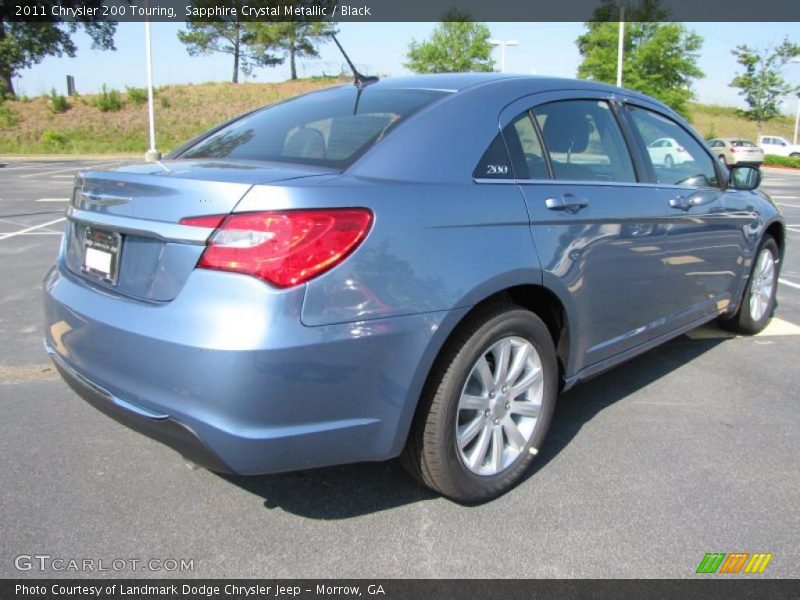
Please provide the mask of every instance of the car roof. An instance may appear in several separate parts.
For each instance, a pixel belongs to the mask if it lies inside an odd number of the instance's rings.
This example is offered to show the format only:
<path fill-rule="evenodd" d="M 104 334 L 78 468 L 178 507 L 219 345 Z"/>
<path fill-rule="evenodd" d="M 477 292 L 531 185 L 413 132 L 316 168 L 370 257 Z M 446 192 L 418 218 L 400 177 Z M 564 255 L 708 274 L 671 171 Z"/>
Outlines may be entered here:
<path fill-rule="evenodd" d="M 646 99 L 652 102 L 652 98 L 634 91 L 595 81 L 567 78 L 533 75 L 498 73 L 471 73 L 450 73 L 417 75 L 382 79 L 379 82 L 369 85 L 388 89 L 393 88 L 399 89 L 410 88 L 437 89 L 457 92 L 481 85 L 495 85 L 500 86 L 509 83 L 529 82 L 531 93 L 564 90 L 562 89 L 582 89 L 621 93 Z"/>
<path fill-rule="evenodd" d="M 725 142 L 742 141 L 751 143 L 755 143 L 751 140 L 746 138 L 740 137 L 726 137 L 722 138 L 716 138 L 718 139 Z M 765 136 L 767 137 L 771 137 L 772 136 Z"/>

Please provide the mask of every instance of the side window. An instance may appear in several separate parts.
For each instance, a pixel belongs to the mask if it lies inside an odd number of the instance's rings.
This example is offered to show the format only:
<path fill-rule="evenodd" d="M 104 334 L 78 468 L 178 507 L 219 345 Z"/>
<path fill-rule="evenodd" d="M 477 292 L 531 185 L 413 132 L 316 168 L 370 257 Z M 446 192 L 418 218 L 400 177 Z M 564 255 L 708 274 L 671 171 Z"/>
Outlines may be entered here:
<path fill-rule="evenodd" d="M 647 154 L 657 178 L 657 182 L 672 185 L 684 185 L 696 187 L 718 187 L 719 183 L 713 160 L 694 137 L 675 122 L 650 110 L 629 106 L 628 111 L 634 126 L 643 139 L 647 149 Z M 655 148 L 651 146 L 652 141 L 659 138 L 666 138 L 670 140 L 669 147 Z"/>
<path fill-rule="evenodd" d="M 537 107 L 534 112 L 543 134 L 544 142 L 550 157 L 555 178 L 565 180 L 635 182 L 636 178 L 630 155 L 608 102 L 588 100 L 568 100 L 555 102 Z"/>
<path fill-rule="evenodd" d="M 498 134 L 487 150 L 473 173 L 473 177 L 480 179 L 547 179 L 548 175 L 542 148 L 535 130 L 527 112 L 517 118 L 503 130 L 502 134 Z"/>

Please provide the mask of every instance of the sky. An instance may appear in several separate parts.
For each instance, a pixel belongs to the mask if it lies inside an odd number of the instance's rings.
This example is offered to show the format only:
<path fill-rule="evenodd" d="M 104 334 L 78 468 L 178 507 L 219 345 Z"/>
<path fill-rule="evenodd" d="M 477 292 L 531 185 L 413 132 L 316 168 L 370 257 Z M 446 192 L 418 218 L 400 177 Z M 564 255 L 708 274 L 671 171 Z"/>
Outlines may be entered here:
<path fill-rule="evenodd" d="M 116 52 L 92 51 L 90 39 L 83 33 L 77 34 L 78 52 L 76 57 L 48 57 L 42 63 L 23 71 L 15 81 L 18 93 L 36 97 L 54 87 L 63 94 L 66 88 L 65 75 L 74 75 L 78 92 L 96 92 L 104 83 L 111 88 L 124 89 L 125 85 L 143 87 L 146 79 L 145 68 L 144 23 L 119 23 L 115 39 Z M 728 86 L 738 67 L 730 49 L 742 43 L 758 47 L 775 46 L 785 37 L 800 43 L 800 22 L 783 23 L 686 23 L 687 27 L 705 38 L 698 65 L 706 76 L 695 84 L 696 97 L 700 102 L 742 107 L 743 103 L 736 90 Z M 584 30 L 583 23 L 488 23 L 494 38 L 518 40 L 520 45 L 506 49 L 506 72 L 574 77 L 581 59 L 574 41 Z M 339 39 L 361 72 L 397 76 L 410 73 L 403 66 L 409 41 L 427 39 L 437 23 L 339 23 Z M 231 80 L 232 56 L 221 54 L 191 58 L 176 37 L 183 24 L 154 22 L 151 26 L 155 85 Z M 345 63 L 333 44 L 322 45 L 320 59 L 302 59 L 298 65 L 299 77 L 339 73 Z M 247 81 L 268 82 L 282 81 L 289 78 L 289 65 L 257 69 Z M 800 84 L 800 63 L 786 66 L 784 76 L 791 82 Z M 785 112 L 794 113 L 798 100 L 790 99 L 782 106 Z M 500 65 L 500 49 L 495 49 L 496 66 Z"/>

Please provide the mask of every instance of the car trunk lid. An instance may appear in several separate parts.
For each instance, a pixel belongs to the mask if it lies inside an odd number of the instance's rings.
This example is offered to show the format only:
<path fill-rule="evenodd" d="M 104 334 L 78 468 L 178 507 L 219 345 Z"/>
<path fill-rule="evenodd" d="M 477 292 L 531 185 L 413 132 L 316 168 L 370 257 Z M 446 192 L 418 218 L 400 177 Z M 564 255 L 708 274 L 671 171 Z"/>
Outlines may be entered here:
<path fill-rule="evenodd" d="M 293 165 L 216 161 L 182 161 L 178 160 L 122 167 L 112 171 L 86 171 L 77 175 L 71 204 L 68 208 L 64 258 L 68 270 L 91 284 L 136 299 L 160 302 L 169 301 L 177 295 L 200 257 L 213 228 L 189 226 L 179 223 L 184 217 L 229 214 L 254 184 L 276 182 L 327 174 L 329 170 Z"/>

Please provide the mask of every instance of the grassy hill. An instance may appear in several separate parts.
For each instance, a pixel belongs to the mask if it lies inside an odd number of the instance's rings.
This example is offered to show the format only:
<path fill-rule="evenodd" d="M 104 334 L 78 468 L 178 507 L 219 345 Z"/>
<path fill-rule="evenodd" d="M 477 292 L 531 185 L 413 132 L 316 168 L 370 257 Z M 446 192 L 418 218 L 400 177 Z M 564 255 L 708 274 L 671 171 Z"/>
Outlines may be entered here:
<path fill-rule="evenodd" d="M 147 113 L 146 96 L 143 89 L 130 89 L 124 92 L 110 92 L 104 95 L 85 95 L 66 99 L 67 107 L 47 96 L 9 101 L 0 106 L 0 154 L 96 154 L 119 153 L 142 154 L 147 147 Z M 256 107 L 276 102 L 292 96 L 345 81 L 339 78 L 313 78 L 292 82 L 274 83 L 214 83 L 165 86 L 157 89 L 155 101 L 158 149 L 165 152 L 215 124 Z M 691 108 L 691 119 L 698 132 L 705 137 L 740 136 L 755 139 L 756 125 L 742 118 L 734 108 L 694 104 Z M 794 119 L 782 116 L 767 125 L 766 132 L 791 138 Z"/>

